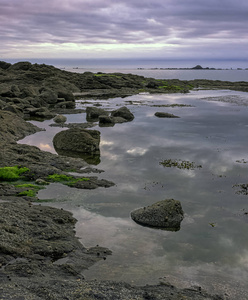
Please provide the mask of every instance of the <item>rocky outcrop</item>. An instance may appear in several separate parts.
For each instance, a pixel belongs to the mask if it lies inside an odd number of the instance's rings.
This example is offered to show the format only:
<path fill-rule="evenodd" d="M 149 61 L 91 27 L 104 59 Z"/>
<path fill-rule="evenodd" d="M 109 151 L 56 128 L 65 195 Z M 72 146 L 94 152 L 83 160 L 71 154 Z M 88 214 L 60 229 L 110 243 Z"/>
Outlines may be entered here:
<path fill-rule="evenodd" d="M 19 116 L 18 115 L 8 111 L 2 111 L 0 110 L 0 145 L 2 149 L 2 154 L 3 156 L 3 152 L 7 151 L 7 148 L 4 149 L 3 145 L 1 143 L 6 142 L 10 143 L 22 138 L 26 137 L 25 136 L 43 130 L 30 123 L 26 122 Z"/>
<path fill-rule="evenodd" d="M 100 132 L 96 130 L 91 130 L 75 128 L 73 128 L 57 133 L 54 137 L 53 142 L 55 149 L 66 151 L 74 152 L 87 153 L 91 154 L 94 153 L 96 154 L 100 152 L 99 146 L 100 142 Z"/>
<path fill-rule="evenodd" d="M 176 231 L 180 229 L 180 224 L 183 219 L 184 215 L 181 204 L 178 200 L 171 199 L 167 199 L 155 203 L 150 206 L 140 208 L 131 212 L 131 216 L 134 221 L 142 225 L 163 229 L 167 230 Z"/>

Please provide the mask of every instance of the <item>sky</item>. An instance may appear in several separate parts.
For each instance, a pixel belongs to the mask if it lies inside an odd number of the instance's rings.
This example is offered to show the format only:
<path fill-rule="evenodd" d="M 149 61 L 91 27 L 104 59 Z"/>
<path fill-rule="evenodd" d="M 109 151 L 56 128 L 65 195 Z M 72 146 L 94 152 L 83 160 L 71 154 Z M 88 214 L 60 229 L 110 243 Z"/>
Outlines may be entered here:
<path fill-rule="evenodd" d="M 0 0 L 0 61 L 9 58 L 154 58 L 179 59 L 190 59 L 194 58 L 248 60 L 248 0 L 242 0 L 108 0 Z"/>

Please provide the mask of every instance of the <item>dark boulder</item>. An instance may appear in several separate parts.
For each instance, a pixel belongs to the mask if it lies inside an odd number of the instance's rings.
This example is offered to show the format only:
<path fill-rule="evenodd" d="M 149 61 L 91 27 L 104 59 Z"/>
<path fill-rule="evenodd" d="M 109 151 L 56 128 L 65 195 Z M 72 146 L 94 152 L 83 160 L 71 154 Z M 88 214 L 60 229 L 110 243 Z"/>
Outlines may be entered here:
<path fill-rule="evenodd" d="M 181 204 L 178 200 L 171 199 L 167 199 L 155 203 L 150 206 L 140 208 L 131 212 L 131 216 L 134 221 L 142 225 L 147 226 L 163 229 L 167 230 L 176 231 L 180 229 L 180 224 L 183 219 L 184 215 Z"/>
<path fill-rule="evenodd" d="M 55 149 L 73 152 L 86 153 L 98 153 L 100 152 L 99 148 L 100 140 L 100 132 L 96 130 L 89 130 L 76 128 L 72 128 L 58 133 L 54 136 L 53 142 Z"/>
<path fill-rule="evenodd" d="M 159 87 L 159 83 L 156 81 L 151 81 L 147 83 L 146 87 L 148 88 L 155 89 Z"/>
<path fill-rule="evenodd" d="M 120 117 L 126 120 L 127 121 L 132 121 L 134 118 L 134 116 L 128 108 L 124 106 L 125 107 L 122 107 L 116 110 L 111 113 L 111 116 L 116 117 Z"/>
<path fill-rule="evenodd" d="M 163 118 L 180 118 L 177 116 L 169 113 L 163 112 L 156 112 L 155 115 L 156 117 Z"/>
<path fill-rule="evenodd" d="M 0 61 L 0 68 L 5 70 L 9 68 L 11 65 L 12 64 L 2 61 Z"/>
<path fill-rule="evenodd" d="M 75 101 L 75 97 L 74 97 L 73 93 L 67 90 L 59 90 L 58 93 L 58 98 L 64 98 L 66 102 L 67 101 L 73 101 L 73 102 Z"/>
<path fill-rule="evenodd" d="M 93 107 L 87 107 L 86 110 L 86 117 L 87 121 L 98 120 L 99 116 L 108 116 L 109 114 L 110 113 L 101 108 Z"/>
<path fill-rule="evenodd" d="M 101 127 L 108 126 L 114 126 L 115 122 L 113 117 L 108 116 L 104 115 L 100 115 L 99 118 L 99 126 L 103 126 Z"/>

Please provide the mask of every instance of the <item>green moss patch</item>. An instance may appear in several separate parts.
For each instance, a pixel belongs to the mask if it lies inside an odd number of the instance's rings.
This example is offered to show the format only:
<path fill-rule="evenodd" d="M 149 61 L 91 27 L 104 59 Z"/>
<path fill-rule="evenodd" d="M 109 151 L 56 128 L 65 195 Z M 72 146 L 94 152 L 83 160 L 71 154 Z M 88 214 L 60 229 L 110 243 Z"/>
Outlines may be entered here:
<path fill-rule="evenodd" d="M 21 192 L 17 195 L 22 196 L 35 197 L 37 192 L 38 191 L 32 190 L 28 190 Z"/>
<path fill-rule="evenodd" d="M 35 197 L 38 192 L 40 189 L 44 189 L 44 187 L 41 187 L 37 185 L 31 184 L 16 184 L 15 187 L 19 188 L 23 188 L 24 190 L 19 193 L 18 196 L 22 196 Z"/>
<path fill-rule="evenodd" d="M 175 167 L 181 169 L 185 169 L 192 170 L 196 168 L 202 168 L 202 166 L 201 165 L 197 165 L 193 162 L 187 161 L 178 160 L 166 159 L 168 160 L 161 161 L 159 164 L 165 167 Z"/>
<path fill-rule="evenodd" d="M 12 167 L 4 167 L 0 168 L 0 180 L 5 181 L 15 181 L 21 179 L 22 177 L 21 175 L 26 172 L 31 170 L 25 167 L 14 166 Z"/>
<path fill-rule="evenodd" d="M 66 185 L 71 186 L 72 186 L 76 183 L 80 181 L 88 181 L 91 179 L 83 177 L 79 178 L 75 178 L 75 177 L 62 174 L 52 174 L 54 175 L 50 175 L 45 179 L 49 182 L 59 182 Z"/>
<path fill-rule="evenodd" d="M 96 73 L 98 74 L 94 74 L 94 76 L 99 77 L 109 77 L 122 78 L 120 75 L 111 74 L 101 73 Z"/>

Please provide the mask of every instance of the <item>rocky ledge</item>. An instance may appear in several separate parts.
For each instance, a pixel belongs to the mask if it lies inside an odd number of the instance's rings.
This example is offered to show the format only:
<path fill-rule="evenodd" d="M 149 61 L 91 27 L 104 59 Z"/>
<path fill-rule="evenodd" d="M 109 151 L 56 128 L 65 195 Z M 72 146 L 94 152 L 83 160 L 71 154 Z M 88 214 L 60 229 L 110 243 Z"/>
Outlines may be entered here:
<path fill-rule="evenodd" d="M 91 167 L 84 159 L 52 154 L 42 151 L 36 147 L 18 144 L 17 140 L 27 135 L 37 132 L 41 129 L 25 121 L 25 119 L 36 118 L 42 119 L 51 118 L 64 111 L 74 112 L 76 95 L 85 95 L 95 97 L 114 97 L 137 93 L 141 91 L 156 92 L 185 92 L 194 87 L 194 83 L 164 80 L 157 80 L 129 74 L 94 74 L 89 72 L 79 74 L 62 71 L 51 66 L 32 64 L 28 62 L 22 62 L 12 65 L 5 62 L 0 62 L 0 177 L 0 298 L 9 300 L 70 299 L 101 299 L 112 300 L 121 299 L 125 300 L 136 299 L 223 299 L 218 296 L 212 296 L 203 291 L 200 287 L 181 290 L 169 284 L 162 284 L 154 286 L 136 287 L 125 283 L 89 281 L 82 276 L 82 271 L 98 261 L 106 258 L 111 254 L 111 250 L 97 246 L 86 249 L 75 235 L 74 226 L 76 221 L 69 212 L 33 203 L 37 186 L 58 180 L 64 180 L 65 184 L 79 188 L 95 188 L 112 186 L 112 182 L 99 180 L 95 176 L 89 176 L 90 173 L 98 173 L 102 171 Z M 71 170 L 75 173 L 86 173 L 87 177 L 77 177 L 70 174 Z M 14 180 L 20 178 L 29 183 L 22 185 L 17 185 Z M 240 83 L 240 89 L 247 89 L 247 84 Z M 233 83 L 228 83 L 229 88 Z"/>

